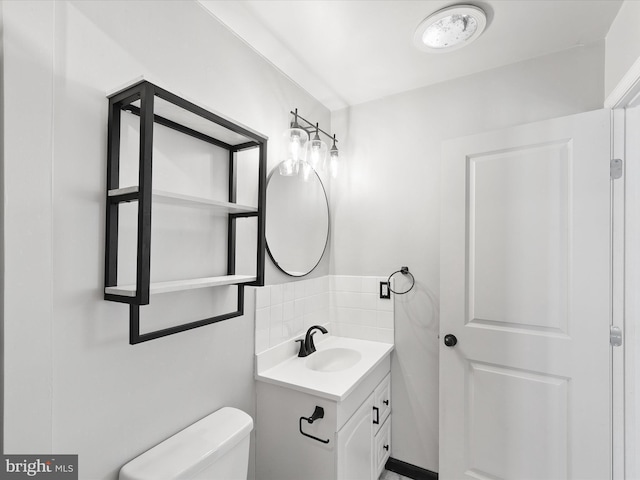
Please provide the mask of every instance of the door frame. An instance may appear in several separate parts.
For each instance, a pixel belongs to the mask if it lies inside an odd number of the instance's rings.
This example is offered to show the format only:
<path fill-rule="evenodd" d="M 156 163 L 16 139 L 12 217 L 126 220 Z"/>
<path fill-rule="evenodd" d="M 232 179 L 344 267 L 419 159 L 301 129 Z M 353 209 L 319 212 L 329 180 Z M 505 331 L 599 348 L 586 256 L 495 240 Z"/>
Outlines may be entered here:
<path fill-rule="evenodd" d="M 640 106 L 640 64 L 636 64 L 627 73 L 605 101 L 603 107 L 611 109 L 612 120 L 611 143 L 611 158 L 623 159 L 624 165 L 624 173 L 621 178 L 612 181 L 611 193 L 612 223 L 611 232 L 612 236 L 611 311 L 612 325 L 621 328 L 623 333 L 623 343 L 621 347 L 613 347 L 611 356 L 612 372 L 612 480 L 640 478 L 640 465 L 635 460 L 635 453 L 640 446 L 640 421 L 636 418 L 640 411 L 634 403 L 634 393 L 640 368 L 635 360 L 640 354 L 636 346 L 640 340 L 640 333 L 632 318 L 626 319 L 626 313 L 633 311 L 632 295 L 640 286 L 634 279 L 640 275 L 640 265 L 635 265 L 628 260 L 629 253 L 634 252 L 640 248 L 640 235 L 633 232 L 639 228 L 628 228 L 640 212 L 640 207 L 627 199 L 640 198 L 640 184 L 632 181 L 626 174 L 628 165 L 627 160 L 640 154 L 628 150 L 626 108 Z"/>

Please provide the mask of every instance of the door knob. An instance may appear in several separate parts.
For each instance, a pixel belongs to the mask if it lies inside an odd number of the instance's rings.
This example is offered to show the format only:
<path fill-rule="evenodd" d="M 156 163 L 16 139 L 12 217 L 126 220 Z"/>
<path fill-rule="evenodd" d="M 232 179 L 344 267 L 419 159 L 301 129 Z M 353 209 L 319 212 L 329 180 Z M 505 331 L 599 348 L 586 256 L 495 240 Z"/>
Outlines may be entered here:
<path fill-rule="evenodd" d="M 447 334 L 444 338 L 444 344 L 449 347 L 452 347 L 456 345 L 457 343 L 457 339 L 455 335 L 451 334 Z"/>

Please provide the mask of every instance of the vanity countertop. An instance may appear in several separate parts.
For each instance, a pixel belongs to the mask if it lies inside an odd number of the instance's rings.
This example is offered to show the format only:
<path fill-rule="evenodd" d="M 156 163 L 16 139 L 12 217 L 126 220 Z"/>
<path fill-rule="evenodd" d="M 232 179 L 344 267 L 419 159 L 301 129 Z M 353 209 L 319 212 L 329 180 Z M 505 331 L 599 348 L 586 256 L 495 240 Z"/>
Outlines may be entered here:
<path fill-rule="evenodd" d="M 286 387 L 332 400 L 341 401 L 345 399 L 367 375 L 389 355 L 394 348 L 392 344 L 343 337 L 329 336 L 316 343 L 316 352 L 306 357 L 292 356 L 266 369 L 257 368 L 256 380 Z M 334 371 L 318 371 L 308 367 L 316 355 L 330 349 L 347 349 L 357 351 L 361 356 L 355 364 L 342 370 Z"/>

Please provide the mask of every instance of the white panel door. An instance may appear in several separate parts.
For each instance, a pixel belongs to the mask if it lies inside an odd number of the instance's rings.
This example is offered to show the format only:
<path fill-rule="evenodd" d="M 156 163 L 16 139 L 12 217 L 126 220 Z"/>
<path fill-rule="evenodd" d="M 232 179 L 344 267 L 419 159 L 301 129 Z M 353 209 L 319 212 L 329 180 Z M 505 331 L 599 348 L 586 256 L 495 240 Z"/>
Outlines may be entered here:
<path fill-rule="evenodd" d="M 443 145 L 443 190 L 441 255 L 440 402 L 440 479 L 451 479 L 610 479 L 610 351 L 609 342 L 610 304 L 610 245 L 609 112 L 601 110 L 448 141 Z"/>

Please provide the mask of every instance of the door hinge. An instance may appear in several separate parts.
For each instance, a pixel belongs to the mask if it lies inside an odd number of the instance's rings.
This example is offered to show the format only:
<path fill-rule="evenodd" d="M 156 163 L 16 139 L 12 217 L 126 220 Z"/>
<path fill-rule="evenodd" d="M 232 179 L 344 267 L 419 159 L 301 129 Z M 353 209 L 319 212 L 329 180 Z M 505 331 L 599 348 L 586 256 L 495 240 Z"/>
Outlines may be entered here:
<path fill-rule="evenodd" d="M 610 329 L 610 344 L 615 347 L 620 346 L 622 345 L 623 337 L 621 328 L 616 326 L 611 326 Z"/>
<path fill-rule="evenodd" d="M 623 173 L 623 160 L 621 159 L 612 159 L 610 162 L 610 177 L 613 181 L 614 180 L 621 178 Z"/>

